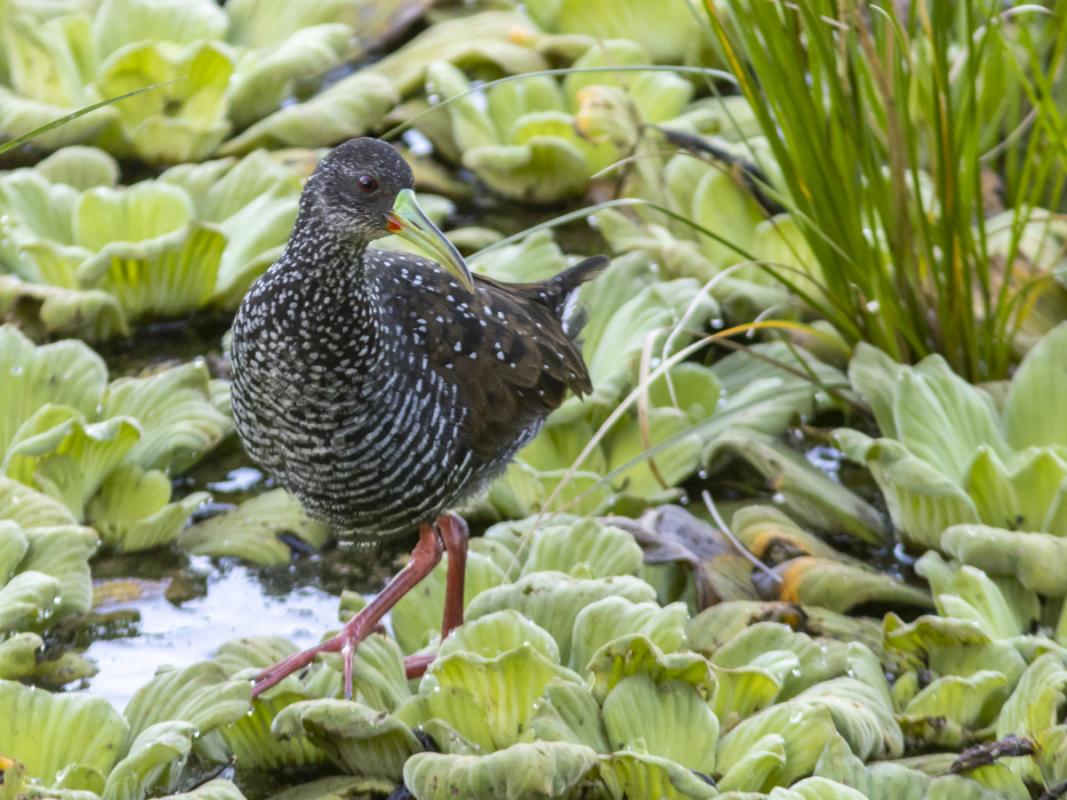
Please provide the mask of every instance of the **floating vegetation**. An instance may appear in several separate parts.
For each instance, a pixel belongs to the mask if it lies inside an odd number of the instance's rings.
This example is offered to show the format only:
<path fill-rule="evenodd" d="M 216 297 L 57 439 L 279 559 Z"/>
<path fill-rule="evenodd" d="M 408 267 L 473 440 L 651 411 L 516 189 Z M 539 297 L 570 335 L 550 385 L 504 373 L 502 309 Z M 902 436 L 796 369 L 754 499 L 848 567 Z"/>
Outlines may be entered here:
<path fill-rule="evenodd" d="M 546 0 L 433 3 L 422 0 L 0 0 L 0 251 L 0 799 L 145 800 L 511 799 L 655 800 L 1053 800 L 1067 788 L 1067 308 L 1064 101 L 1067 96 L 1067 2 L 780 0 Z M 402 562 L 334 531 L 248 460 L 233 434 L 227 328 L 248 289 L 282 253 L 296 219 L 303 183 L 328 148 L 362 134 L 392 139 L 413 168 L 421 202 L 479 275 L 505 282 L 539 282 L 599 252 L 612 263 L 580 292 L 581 344 L 593 390 L 564 400 L 503 471 L 461 509 L 475 534 L 467 557 L 463 624 L 442 638 L 448 554 L 358 647 L 348 700 L 341 653 L 325 653 L 253 698 L 258 674 L 360 612 Z M 373 244 L 402 252 L 412 246 L 392 235 Z"/>

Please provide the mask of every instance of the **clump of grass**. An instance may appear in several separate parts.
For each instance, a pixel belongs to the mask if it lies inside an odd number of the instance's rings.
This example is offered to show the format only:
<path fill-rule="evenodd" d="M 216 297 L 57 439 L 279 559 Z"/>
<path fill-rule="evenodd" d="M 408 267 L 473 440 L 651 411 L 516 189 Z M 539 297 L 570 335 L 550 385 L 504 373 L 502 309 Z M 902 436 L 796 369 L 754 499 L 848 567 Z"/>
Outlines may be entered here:
<path fill-rule="evenodd" d="M 993 0 L 730 0 L 729 4 L 704 0 L 713 33 L 757 117 L 786 181 L 780 200 L 795 214 L 822 276 L 821 292 L 805 290 L 786 273 L 775 273 L 852 343 L 868 340 L 902 362 L 941 352 L 958 372 L 975 381 L 1004 377 L 1013 365 L 1015 337 L 1040 294 L 1052 287 L 1048 263 L 1035 263 L 1023 249 L 1023 236 L 1045 235 L 1063 199 L 1067 128 L 1055 96 L 1063 90 L 1067 41 L 1067 1 L 1008 9 Z M 1006 206 L 998 218 L 1007 232 L 993 248 L 987 222 L 999 202 Z M 1001 183 L 998 199 L 991 198 L 990 183 Z"/>

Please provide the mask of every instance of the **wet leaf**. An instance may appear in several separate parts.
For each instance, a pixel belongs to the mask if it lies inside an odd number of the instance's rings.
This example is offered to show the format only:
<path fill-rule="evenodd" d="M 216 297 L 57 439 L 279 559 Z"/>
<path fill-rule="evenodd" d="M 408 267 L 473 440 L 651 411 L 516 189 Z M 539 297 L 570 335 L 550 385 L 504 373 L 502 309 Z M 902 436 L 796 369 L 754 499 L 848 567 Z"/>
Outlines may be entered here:
<path fill-rule="evenodd" d="M 671 800 L 684 800 L 716 797 L 717 793 L 710 779 L 702 777 L 670 760 L 641 752 L 621 751 L 600 758 L 599 776 L 605 787 L 610 798 L 621 800 L 632 797 L 653 797 Z"/>
<path fill-rule="evenodd" d="M 163 786 L 166 792 L 174 789 L 183 766 L 191 750 L 196 729 L 192 724 L 182 721 L 167 721 L 152 725 L 133 738 L 126 756 L 118 762 L 108 776 L 102 796 L 105 800 L 143 800 L 156 786 Z"/>
<path fill-rule="evenodd" d="M 236 510 L 216 516 L 192 526 L 181 533 L 178 539 L 178 545 L 192 554 L 218 556 L 235 556 L 262 565 L 280 565 L 288 563 L 291 557 L 290 549 L 278 536 L 284 533 L 295 535 L 316 549 L 324 546 L 329 539 L 330 533 L 326 525 L 310 519 L 293 496 L 281 489 L 276 489 L 244 502 Z"/>
<path fill-rule="evenodd" d="M 47 403 L 68 406 L 85 415 L 93 414 L 107 382 L 107 370 L 102 359 L 85 344 L 77 341 L 67 341 L 36 347 L 14 326 L 0 326 L 0 370 L 11 390 L 3 393 L 0 403 L 0 452 L 6 452 L 14 441 L 17 430 Z"/>
<path fill-rule="evenodd" d="M 769 774 L 761 770 L 754 773 L 747 782 L 739 774 L 735 782 L 736 789 L 747 791 L 765 791 L 776 785 L 788 785 L 797 779 L 811 774 L 825 745 L 837 735 L 829 709 L 823 706 L 794 701 L 774 705 L 743 721 L 720 738 L 717 762 L 719 771 L 729 776 L 733 767 L 754 752 L 768 735 L 779 735 L 784 756 L 784 765 Z"/>
<path fill-rule="evenodd" d="M 1005 402 L 1004 419 L 1007 437 L 1014 447 L 1020 449 L 1032 446 L 1039 447 L 1056 444 L 1067 445 L 1067 427 L 1058 414 L 1050 413 L 1050 405 L 1056 397 L 1062 396 L 1067 384 L 1063 368 L 1063 353 L 1067 338 L 1067 325 L 1061 324 L 1039 341 L 1028 353 L 1014 374 Z"/>
<path fill-rule="evenodd" d="M 775 622 L 783 624 L 798 632 L 814 637 L 833 639 L 845 642 L 861 642 L 877 654 L 882 652 L 882 627 L 880 621 L 859 617 L 847 616 L 816 607 L 772 602 L 732 601 L 715 605 L 692 618 L 686 628 L 691 648 L 709 655 L 747 627 L 758 622 Z"/>
<path fill-rule="evenodd" d="M 620 682 L 633 675 L 645 675 L 657 684 L 673 681 L 681 681 L 689 684 L 699 691 L 703 697 L 708 698 L 714 693 L 716 684 L 714 674 L 708 661 L 698 654 L 687 652 L 665 654 L 647 638 L 639 634 L 631 634 L 614 640 L 603 646 L 594 656 L 588 667 L 593 677 L 593 694 L 602 702 Z"/>
<path fill-rule="evenodd" d="M 876 545 L 885 541 L 886 532 L 882 518 L 876 509 L 849 489 L 831 479 L 797 452 L 761 433 L 741 428 L 723 432 L 705 452 L 705 461 L 727 452 L 743 459 L 763 475 L 772 490 L 782 495 L 787 508 L 806 523 L 819 529 L 846 532 L 860 540 Z"/>
<path fill-rule="evenodd" d="M 172 82 L 158 90 L 141 94 L 116 106 L 124 138 L 135 154 L 146 161 L 172 163 L 202 159 L 212 153 L 227 135 L 231 127 L 227 117 L 226 91 L 235 68 L 229 51 L 215 42 L 202 40 L 177 50 L 152 42 L 133 44 L 116 51 L 101 67 L 97 85 L 104 96 L 116 96 L 152 83 Z"/>
<path fill-rule="evenodd" d="M 681 2 L 662 9 L 652 9 L 639 0 L 625 0 L 621 3 L 575 0 L 536 0 L 528 5 L 530 14 L 546 30 L 589 37 L 593 40 L 612 39 L 628 39 L 641 42 L 648 48 L 656 61 L 662 63 L 676 63 L 693 56 L 700 42 L 700 27 L 690 8 Z"/>
<path fill-rule="evenodd" d="M 590 747 L 600 753 L 606 753 L 611 749 L 601 715 L 599 705 L 590 690 L 582 685 L 566 681 L 554 680 L 547 685 L 536 710 L 530 726 L 536 739 L 547 741 L 560 741 Z"/>
<path fill-rule="evenodd" d="M 1038 391 L 1053 391 L 1062 379 L 1058 344 L 1067 333 L 1063 325 L 1047 335 L 1024 359 L 1009 385 L 1001 412 L 990 394 L 955 375 L 940 356 L 929 356 L 912 368 L 896 364 L 869 345 L 858 347 L 849 372 L 854 386 L 869 401 L 885 438 L 876 440 L 845 428 L 835 434 L 839 445 L 851 459 L 868 465 L 884 493 L 894 522 L 908 542 L 920 547 L 943 549 L 941 532 L 954 526 L 992 526 L 1060 534 L 1067 530 L 1060 510 L 1067 507 L 1061 495 L 1067 469 L 1056 427 L 1034 429 L 1040 404 L 1047 401 Z"/>
<path fill-rule="evenodd" d="M 158 469 L 173 474 L 185 471 L 233 430 L 233 422 L 214 408 L 210 398 L 209 379 L 206 367 L 202 361 L 182 365 L 144 378 L 121 378 L 111 383 L 104 394 L 102 415 L 107 416 L 128 416 L 137 419 L 142 429 L 142 435 L 135 446 L 127 455 L 127 459 L 146 469 Z"/>
<path fill-rule="evenodd" d="M 1067 700 L 1067 670 L 1062 659 L 1050 653 L 1038 657 L 1024 672 L 1011 695 L 1006 701 L 996 722 L 997 739 L 1002 739 L 1009 735 L 1035 738 L 1052 729 L 1060 720 L 1060 711 Z M 1022 777 L 1031 780 L 1038 780 L 1040 772 L 1034 761 L 1027 759 L 1013 759 L 1009 763 L 1012 770 Z"/>
<path fill-rule="evenodd" d="M 715 651 L 710 659 L 715 666 L 730 669 L 757 667 L 767 670 L 782 687 L 781 697 L 788 698 L 807 688 L 829 679 L 845 674 L 849 667 L 848 645 L 833 640 L 817 640 L 777 623 L 761 622 L 745 628 Z"/>
<path fill-rule="evenodd" d="M 194 492 L 170 503 L 172 488 L 171 481 L 163 472 L 156 470 L 145 471 L 134 464 L 126 463 L 116 468 L 102 484 L 99 491 L 90 501 L 86 510 L 87 517 L 106 543 L 117 551 L 136 552 L 167 545 L 175 539 L 195 509 L 209 499 L 207 492 Z"/>
<path fill-rule="evenodd" d="M 231 781 L 223 779 L 215 779 L 207 782 L 190 791 L 166 796 L 160 800 L 176 800 L 183 797 L 187 800 L 245 800 L 244 796 L 238 788 Z"/>
<path fill-rule="evenodd" d="M 132 418 L 117 417 L 98 423 L 88 423 L 74 408 L 49 404 L 45 405 L 18 429 L 8 450 L 3 466 L 8 476 L 27 484 L 61 501 L 78 518 L 83 518 L 86 503 L 99 489 L 104 480 L 121 462 L 140 436 L 139 428 Z"/>
<path fill-rule="evenodd" d="M 18 633 L 0 643 L 0 680 L 15 680 L 27 677 L 33 673 L 36 666 L 36 654 L 43 646 L 43 640 L 35 633 Z"/>
<path fill-rule="evenodd" d="M 344 776 L 330 776 L 288 788 L 272 796 L 271 800 L 353 800 L 353 797 L 362 798 L 366 793 L 375 794 L 385 794 L 394 790 L 395 786 L 394 781 L 375 778 Z"/>
<path fill-rule="evenodd" d="M 1017 578 L 1022 585 L 1043 595 L 1060 596 L 1067 593 L 1067 575 L 1057 568 L 1067 556 L 1067 538 L 1043 533 L 1024 533 L 983 525 L 957 525 L 947 529 L 942 538 L 945 551 L 963 562 L 974 566 L 992 575 L 1005 575 Z"/>
<path fill-rule="evenodd" d="M 540 571 L 558 571 L 577 576 L 598 578 L 616 575 L 637 575 L 642 562 L 641 550 L 629 533 L 614 527 L 602 525 L 595 520 L 587 519 L 574 524 L 544 526 L 530 535 L 528 552 L 522 566 L 522 575 Z"/>
<path fill-rule="evenodd" d="M 406 701 L 397 711 L 397 718 L 412 726 L 434 718 L 443 719 L 467 739 L 488 752 L 507 747 L 520 740 L 534 714 L 536 702 L 552 679 L 578 681 L 578 676 L 555 663 L 530 644 L 522 644 L 498 655 L 487 657 L 466 650 L 455 650 L 437 658 L 426 673 L 418 695 Z"/>
<path fill-rule="evenodd" d="M 732 766 L 717 782 L 717 786 L 724 792 L 745 791 L 744 787 L 767 785 L 786 763 L 785 740 L 779 735 L 769 734 L 753 744 L 751 750 Z"/>
<path fill-rule="evenodd" d="M 217 662 L 198 662 L 182 669 L 163 668 L 147 683 L 138 689 L 125 708 L 124 715 L 129 724 L 132 736 L 137 736 L 155 724 L 172 720 L 180 720 L 191 723 L 201 736 L 239 719 L 251 708 L 250 686 L 247 681 L 231 679 Z"/>
<path fill-rule="evenodd" d="M 681 649 L 685 643 L 685 625 L 688 619 L 688 613 L 683 603 L 674 603 L 662 608 L 651 602 L 634 603 L 622 597 L 610 596 L 591 603 L 581 610 L 575 619 L 569 667 L 576 670 L 585 670 L 599 649 L 613 640 L 629 634 L 642 634 L 665 653 L 675 652 Z"/>

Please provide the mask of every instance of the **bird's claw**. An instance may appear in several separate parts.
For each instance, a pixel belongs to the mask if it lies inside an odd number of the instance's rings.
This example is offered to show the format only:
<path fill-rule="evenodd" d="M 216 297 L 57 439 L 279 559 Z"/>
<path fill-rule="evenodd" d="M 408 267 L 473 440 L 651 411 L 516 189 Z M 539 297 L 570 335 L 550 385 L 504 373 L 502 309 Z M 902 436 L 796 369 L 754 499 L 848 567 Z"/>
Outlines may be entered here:
<path fill-rule="evenodd" d="M 362 638 L 354 626 L 349 622 L 338 635 L 309 649 L 293 654 L 256 675 L 253 681 L 252 698 L 256 697 L 268 689 L 276 685 L 285 678 L 311 664 L 319 653 L 338 652 L 342 655 L 345 698 L 350 700 L 352 695 L 354 654 Z"/>

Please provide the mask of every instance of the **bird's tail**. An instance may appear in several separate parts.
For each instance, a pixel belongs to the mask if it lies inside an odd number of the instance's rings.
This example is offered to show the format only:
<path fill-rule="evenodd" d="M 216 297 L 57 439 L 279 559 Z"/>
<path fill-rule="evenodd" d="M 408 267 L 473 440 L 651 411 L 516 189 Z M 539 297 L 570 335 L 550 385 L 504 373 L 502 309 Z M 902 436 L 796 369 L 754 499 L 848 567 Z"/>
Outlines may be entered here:
<path fill-rule="evenodd" d="M 568 336 L 573 337 L 579 332 L 585 321 L 585 315 L 577 303 L 578 291 L 582 284 L 597 277 L 610 263 L 608 258 L 602 255 L 588 258 L 574 266 L 564 270 L 549 281 L 556 302 L 554 310 Z"/>
<path fill-rule="evenodd" d="M 610 262 L 606 256 L 600 255 L 585 259 L 576 265 L 566 269 L 555 276 L 552 281 L 560 286 L 564 295 L 578 288 L 584 283 L 596 277 L 607 267 Z"/>

